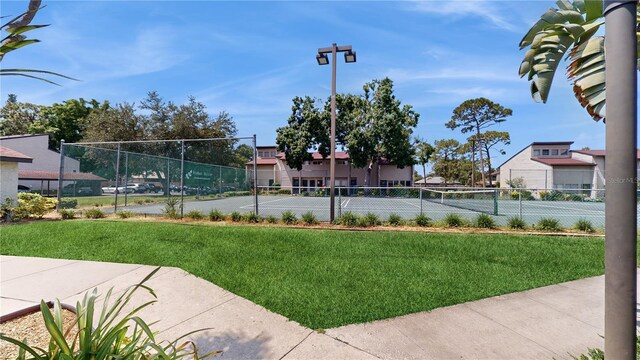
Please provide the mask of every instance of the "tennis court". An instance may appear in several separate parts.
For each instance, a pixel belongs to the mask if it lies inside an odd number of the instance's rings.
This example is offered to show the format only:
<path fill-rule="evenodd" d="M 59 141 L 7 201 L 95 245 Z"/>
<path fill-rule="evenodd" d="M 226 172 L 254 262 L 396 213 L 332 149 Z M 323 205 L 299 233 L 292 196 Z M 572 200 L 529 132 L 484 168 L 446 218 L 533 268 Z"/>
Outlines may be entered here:
<path fill-rule="evenodd" d="M 390 214 L 396 214 L 405 219 L 411 219 L 422 213 L 435 220 L 441 219 L 450 213 L 457 213 L 470 220 L 475 219 L 481 212 L 491 215 L 499 225 L 505 225 L 510 217 L 522 217 L 528 225 L 532 225 L 542 218 L 549 217 L 558 219 L 563 227 L 572 227 L 578 219 L 586 219 L 592 222 L 593 227 L 604 228 L 604 202 L 535 200 L 515 200 L 496 197 L 497 193 L 493 191 L 472 191 L 447 192 L 447 198 L 443 198 L 442 194 L 428 195 L 415 190 L 411 192 L 383 193 L 375 192 L 336 196 L 336 217 L 347 211 L 358 214 L 373 213 L 383 220 L 388 218 Z M 329 221 L 329 208 L 330 200 L 328 196 L 276 195 L 258 195 L 258 214 L 263 217 L 270 216 L 280 217 L 284 211 L 291 211 L 299 217 L 310 210 L 321 221 Z M 206 200 L 184 201 L 184 213 L 194 210 L 206 213 L 216 208 L 226 214 L 236 211 L 243 213 L 253 212 L 255 207 L 253 195 Z M 164 207 L 163 203 L 153 205 L 129 206 L 120 209 L 149 214 L 161 214 Z"/>

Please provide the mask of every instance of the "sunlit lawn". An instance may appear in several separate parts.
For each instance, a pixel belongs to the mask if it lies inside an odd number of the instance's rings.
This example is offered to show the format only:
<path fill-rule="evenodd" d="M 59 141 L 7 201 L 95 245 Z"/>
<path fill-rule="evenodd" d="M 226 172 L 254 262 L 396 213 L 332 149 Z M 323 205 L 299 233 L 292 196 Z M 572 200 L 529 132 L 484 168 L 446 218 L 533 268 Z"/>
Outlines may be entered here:
<path fill-rule="evenodd" d="M 42 222 L 2 227 L 1 254 L 173 266 L 181 268 L 311 328 L 327 328 L 396 316 L 595 275 L 603 274 L 604 245 L 602 238 L 578 238 L 524 235 L 397 232 L 370 232 L 298 229 L 254 226 L 216 226 L 134 222 L 75 220 L 71 221 Z"/>

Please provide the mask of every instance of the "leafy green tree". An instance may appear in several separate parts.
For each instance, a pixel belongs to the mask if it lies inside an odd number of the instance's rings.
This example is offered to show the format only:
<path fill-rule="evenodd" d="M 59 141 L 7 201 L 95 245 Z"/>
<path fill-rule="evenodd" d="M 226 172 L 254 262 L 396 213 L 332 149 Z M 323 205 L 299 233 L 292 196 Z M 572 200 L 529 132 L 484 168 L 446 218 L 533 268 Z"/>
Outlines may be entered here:
<path fill-rule="evenodd" d="M 566 76 L 573 85 L 574 94 L 579 103 L 584 107 L 592 118 L 597 121 L 605 117 L 605 51 L 604 36 L 596 36 L 599 29 L 604 23 L 603 1 L 564 0 L 555 2 L 558 7 L 547 10 L 530 29 L 520 42 L 520 49 L 527 49 L 519 70 L 520 77 L 526 76 L 531 83 L 531 93 L 534 100 L 546 103 L 556 71 L 564 56 L 569 61 Z M 635 16 L 640 23 L 640 8 Z M 640 46 L 640 28 L 638 28 L 638 43 Z M 637 66 L 640 71 L 640 52 Z"/>
<path fill-rule="evenodd" d="M 11 135 L 46 133 L 50 133 L 58 130 L 50 126 L 47 122 L 42 113 L 43 106 L 30 103 L 25 103 L 19 102 L 14 94 L 10 94 L 9 99 L 0 110 L 0 135 L 4 136 Z"/>
<path fill-rule="evenodd" d="M 473 133 L 472 139 L 479 141 L 482 149 L 485 129 L 502 122 L 506 121 L 507 117 L 512 116 L 512 110 L 504 107 L 485 98 L 468 99 L 454 109 L 450 121 L 444 125 L 453 130 L 459 128 L 463 134 L 468 133 Z M 484 151 L 480 151 L 480 161 L 483 187 L 486 182 L 485 177 L 486 171 L 484 159 Z"/>
<path fill-rule="evenodd" d="M 37 12 L 41 9 L 41 0 L 30 0 L 27 11 L 13 18 L 0 26 L 0 31 L 5 30 L 9 34 L 0 40 L 0 62 L 3 60 L 5 55 L 10 52 L 31 44 L 39 42 L 37 39 L 26 39 L 25 33 L 32 30 L 49 26 L 47 25 L 30 25 Z M 20 68 L 0 68 L 0 76 L 20 76 L 39 80 L 56 85 L 58 84 L 42 76 L 49 75 L 75 80 L 69 77 L 50 71 Z"/>
<path fill-rule="evenodd" d="M 481 151 L 486 159 L 486 166 L 489 172 L 492 172 L 494 170 L 492 166 L 491 159 L 492 152 L 496 152 L 504 156 L 506 153 L 504 149 L 499 146 L 502 145 L 510 145 L 510 134 L 507 132 L 491 131 L 487 131 L 482 134 L 482 140 L 478 142 L 481 146 Z M 477 138 L 475 134 L 468 139 L 470 143 Z M 493 178 L 489 177 L 489 185 L 492 186 L 492 179 Z"/>
<path fill-rule="evenodd" d="M 336 142 L 348 152 L 353 166 L 367 169 L 366 185 L 370 184 L 371 173 L 374 164 L 384 159 L 401 168 L 414 164 L 415 149 L 411 140 L 413 129 L 417 124 L 419 116 L 410 105 L 402 105 L 393 93 L 393 83 L 389 78 L 368 82 L 363 86 L 364 94 L 360 96 L 348 94 L 341 94 L 336 97 Z M 326 159 L 330 154 L 330 104 L 328 100 L 321 111 L 317 106 L 318 99 L 295 97 L 293 101 L 292 112 L 287 125 L 278 129 L 277 142 L 278 150 L 284 152 L 289 167 L 300 170 L 305 162 L 311 159 L 310 150 L 315 149 Z"/>
<path fill-rule="evenodd" d="M 50 138 L 50 147 L 54 149 L 58 150 L 62 139 L 70 143 L 78 142 L 82 140 L 87 126 L 87 116 L 94 110 L 100 109 L 101 110 L 108 109 L 110 105 L 107 101 L 100 103 L 94 99 L 88 101 L 82 98 L 66 100 L 61 103 L 55 103 L 50 106 L 46 106 L 42 107 L 42 115 L 46 120 L 48 126 L 56 129 Z"/>
<path fill-rule="evenodd" d="M 416 144 L 416 163 L 422 166 L 423 171 L 422 178 L 426 178 L 426 164 L 431 161 L 435 151 L 435 149 L 432 145 L 421 139 L 417 139 Z"/>
<path fill-rule="evenodd" d="M 307 96 L 306 98 L 296 97 L 292 100 L 292 113 L 288 120 L 287 126 L 278 128 L 277 131 L 276 141 L 278 150 L 284 153 L 286 161 L 289 167 L 293 169 L 301 170 L 305 162 L 313 159 L 308 149 L 317 148 L 325 159 L 330 153 L 329 146 L 326 145 L 329 135 L 327 129 L 323 123 L 321 112 L 316 106 L 317 100 Z"/>
<path fill-rule="evenodd" d="M 418 122 L 419 114 L 414 111 L 410 105 L 402 105 L 393 93 L 393 82 L 388 78 L 381 80 L 375 80 L 364 85 L 363 106 L 356 110 L 353 123 L 345 137 L 345 144 L 349 152 L 352 163 L 355 167 L 366 168 L 367 172 L 366 184 L 370 186 L 371 172 L 374 164 L 384 158 L 391 163 L 401 168 L 414 164 L 415 149 L 412 143 L 411 138 L 413 131 Z"/>
<path fill-rule="evenodd" d="M 445 180 L 445 184 L 457 181 L 462 183 L 465 181 L 459 181 L 465 176 L 462 176 L 463 169 L 461 168 L 462 162 L 463 164 L 462 157 L 463 150 L 461 145 L 456 139 L 444 139 L 435 141 L 435 144 L 433 156 L 433 170 L 436 175 L 441 177 Z"/>

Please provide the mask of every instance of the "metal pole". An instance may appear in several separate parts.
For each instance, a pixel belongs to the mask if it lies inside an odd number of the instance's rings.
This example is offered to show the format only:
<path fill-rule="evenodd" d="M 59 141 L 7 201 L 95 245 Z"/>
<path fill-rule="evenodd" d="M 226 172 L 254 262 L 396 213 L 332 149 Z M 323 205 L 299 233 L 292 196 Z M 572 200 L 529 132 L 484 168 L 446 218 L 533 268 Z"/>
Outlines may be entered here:
<path fill-rule="evenodd" d="M 118 198 L 119 173 L 120 161 L 121 148 L 121 144 L 119 143 L 118 142 L 117 149 L 116 169 L 115 180 L 114 201 L 114 214 L 117 212 Z M 126 193 L 126 188 L 125 191 Z"/>
<path fill-rule="evenodd" d="M 419 192 L 420 208 L 420 215 L 424 214 L 423 213 L 423 199 L 422 201 L 423 195 L 423 189 L 419 188 Z"/>
<path fill-rule="evenodd" d="M 60 206 L 62 198 L 63 185 L 64 177 L 64 147 L 65 143 L 64 139 L 62 139 L 60 145 L 60 159 L 59 174 L 57 190 L 57 201 L 56 210 L 61 210 Z"/>
<path fill-rule="evenodd" d="M 259 214 L 258 207 L 258 189 L 257 168 L 257 143 L 256 136 L 254 133 L 253 138 L 253 167 L 254 189 L 254 198 L 255 214 L 257 215 Z"/>
<path fill-rule="evenodd" d="M 606 176 L 607 192 L 605 202 L 605 351 L 608 359 L 636 359 L 636 286 L 637 269 L 636 265 L 637 207 L 636 203 L 637 131 L 637 85 L 636 0 L 605 0 L 606 92 Z"/>
<path fill-rule="evenodd" d="M 124 190 L 125 188 L 124 195 L 124 204 L 125 208 L 127 206 L 128 192 L 127 185 L 128 187 L 128 152 L 125 152 L 125 183 Z"/>
<path fill-rule="evenodd" d="M 180 180 L 180 203 L 181 201 L 180 209 L 180 214 L 182 219 L 184 212 L 184 162 L 185 148 L 184 141 L 185 140 L 181 141 L 181 166 L 180 175 L 181 173 Z"/>
<path fill-rule="evenodd" d="M 518 192 L 518 196 L 519 212 L 519 216 L 522 221 L 522 192 L 520 189 Z"/>
<path fill-rule="evenodd" d="M 335 219 L 335 163 L 336 131 L 336 86 L 337 52 L 337 47 L 336 43 L 332 43 L 332 84 L 331 107 L 330 144 L 331 142 L 330 169 L 330 222 L 333 223 Z"/>
<path fill-rule="evenodd" d="M 222 166 L 219 166 L 219 193 L 222 194 Z"/>
<path fill-rule="evenodd" d="M 165 175 L 166 179 L 166 186 L 165 195 L 168 197 L 170 197 L 170 162 L 167 158 L 167 171 Z"/>

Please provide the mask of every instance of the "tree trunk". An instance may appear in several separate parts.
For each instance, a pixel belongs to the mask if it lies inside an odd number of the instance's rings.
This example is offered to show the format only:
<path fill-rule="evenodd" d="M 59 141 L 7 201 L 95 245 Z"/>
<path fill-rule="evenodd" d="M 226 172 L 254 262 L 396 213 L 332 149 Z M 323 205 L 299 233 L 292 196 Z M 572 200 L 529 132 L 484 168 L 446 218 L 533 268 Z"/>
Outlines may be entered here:
<path fill-rule="evenodd" d="M 422 164 L 423 170 L 423 186 L 426 186 L 426 163 L 424 163 Z"/>
<path fill-rule="evenodd" d="M 484 158 L 482 148 L 484 145 L 481 140 L 480 135 L 481 135 L 479 129 L 477 132 L 477 141 L 481 141 L 481 145 L 480 148 L 481 150 L 479 155 L 480 155 L 481 170 L 482 178 L 482 187 L 484 188 L 486 185 L 485 169 Z"/>
<path fill-rule="evenodd" d="M 492 168 L 491 165 L 491 161 L 490 157 L 489 148 L 485 145 L 486 156 L 487 158 L 487 163 L 489 174 L 489 186 L 491 187 L 493 186 L 491 172 Z"/>

